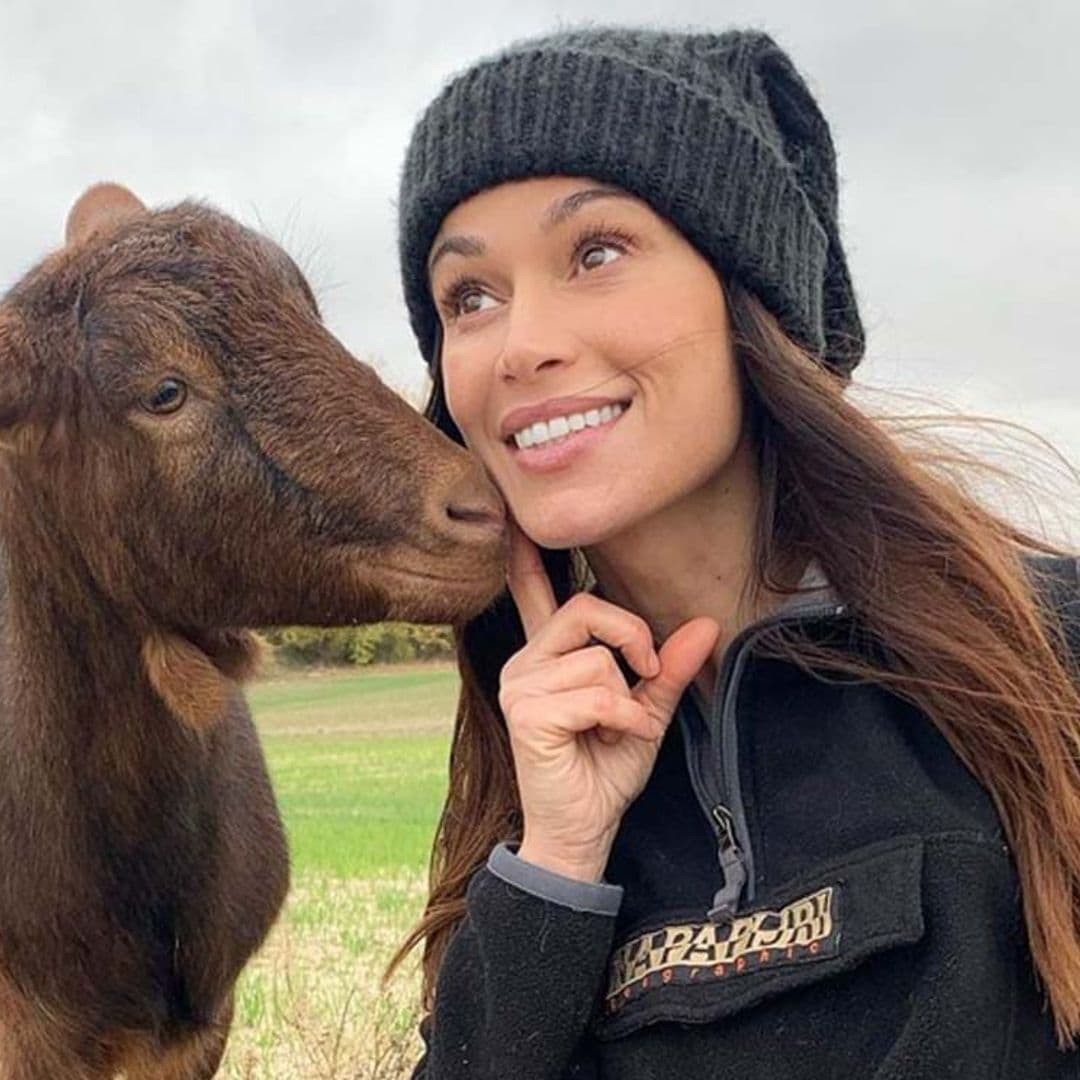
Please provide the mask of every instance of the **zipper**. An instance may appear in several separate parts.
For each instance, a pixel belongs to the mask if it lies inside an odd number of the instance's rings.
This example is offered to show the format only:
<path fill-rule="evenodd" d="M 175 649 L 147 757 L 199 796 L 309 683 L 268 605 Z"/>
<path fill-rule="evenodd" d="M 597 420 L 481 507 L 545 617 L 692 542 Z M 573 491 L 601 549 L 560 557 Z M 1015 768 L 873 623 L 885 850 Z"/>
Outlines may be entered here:
<path fill-rule="evenodd" d="M 744 629 L 733 641 L 726 652 L 714 688 L 712 712 L 708 718 L 699 708 L 704 731 L 696 733 L 684 729 L 686 757 L 692 788 L 715 834 L 718 860 L 723 876 L 722 886 L 716 891 L 708 913 L 709 920 L 722 923 L 731 921 L 743 900 L 752 903 L 756 892 L 754 857 L 742 796 L 738 757 L 738 735 L 736 706 L 739 686 L 753 643 L 765 632 L 780 624 L 820 617 L 842 615 L 847 607 L 833 599 L 826 603 L 814 602 L 792 607 Z M 717 746 L 713 739 L 718 721 L 720 738 Z M 719 778 L 719 785 L 712 782 L 714 776 Z"/>
<path fill-rule="evenodd" d="M 744 856 L 736 840 L 733 816 L 727 808 L 718 804 L 712 808 L 712 817 L 717 831 L 719 860 L 724 876 L 722 887 L 714 894 L 712 904 L 707 914 L 711 921 L 722 923 L 730 922 L 735 915 L 743 888 L 748 878 L 748 858 Z"/>

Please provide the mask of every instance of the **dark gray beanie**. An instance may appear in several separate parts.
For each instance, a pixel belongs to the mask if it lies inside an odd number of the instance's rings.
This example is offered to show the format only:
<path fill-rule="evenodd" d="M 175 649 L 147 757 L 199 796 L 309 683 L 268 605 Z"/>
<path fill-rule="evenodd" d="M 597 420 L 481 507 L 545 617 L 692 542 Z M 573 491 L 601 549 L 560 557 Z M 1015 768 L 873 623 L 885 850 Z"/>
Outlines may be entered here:
<path fill-rule="evenodd" d="M 547 175 L 584 176 L 611 183 L 639 196 L 672 222 L 719 270 L 757 294 L 791 336 L 839 374 L 848 375 L 864 353 L 864 336 L 838 232 L 836 162 L 828 125 L 791 60 L 762 32 L 686 33 L 624 28 L 589 28 L 555 33 L 522 42 L 477 63 L 452 79 L 427 109 L 414 129 L 400 181 L 399 246 L 405 298 L 419 346 L 430 365 L 436 348 L 438 319 L 427 282 L 426 260 L 443 219 L 462 199 L 505 180 Z"/>

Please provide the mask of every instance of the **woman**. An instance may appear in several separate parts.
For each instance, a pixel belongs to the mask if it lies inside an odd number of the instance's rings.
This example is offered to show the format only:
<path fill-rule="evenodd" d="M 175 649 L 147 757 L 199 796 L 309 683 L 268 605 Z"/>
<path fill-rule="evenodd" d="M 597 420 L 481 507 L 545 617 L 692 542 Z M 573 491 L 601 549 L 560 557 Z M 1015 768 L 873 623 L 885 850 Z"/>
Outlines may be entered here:
<path fill-rule="evenodd" d="M 847 401 L 843 391 L 863 351 L 863 334 L 837 228 L 836 171 L 829 129 L 789 58 L 764 34 L 587 29 L 524 42 L 463 72 L 432 103 L 414 132 L 401 184 L 401 247 L 406 303 L 435 382 L 428 416 L 483 459 L 515 518 L 508 598 L 459 633 L 463 686 L 426 913 L 407 946 L 424 941 L 427 1051 L 417 1077 L 879 1077 L 1080 1077 L 1080 737 L 1078 562 L 998 519 Z"/>

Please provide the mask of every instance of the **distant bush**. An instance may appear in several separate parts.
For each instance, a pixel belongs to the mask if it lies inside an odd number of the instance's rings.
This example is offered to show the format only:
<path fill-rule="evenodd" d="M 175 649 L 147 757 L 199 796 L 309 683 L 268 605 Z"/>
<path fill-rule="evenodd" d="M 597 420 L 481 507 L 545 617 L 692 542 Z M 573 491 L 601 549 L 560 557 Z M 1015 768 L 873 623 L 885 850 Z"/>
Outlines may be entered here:
<path fill-rule="evenodd" d="M 333 628 L 311 627 L 287 627 L 261 631 L 261 636 L 271 646 L 276 661 L 293 666 L 316 665 L 359 665 L 453 658 L 454 650 L 451 628 L 444 626 L 433 626 L 396 622 L 384 622 L 370 625 Z"/>

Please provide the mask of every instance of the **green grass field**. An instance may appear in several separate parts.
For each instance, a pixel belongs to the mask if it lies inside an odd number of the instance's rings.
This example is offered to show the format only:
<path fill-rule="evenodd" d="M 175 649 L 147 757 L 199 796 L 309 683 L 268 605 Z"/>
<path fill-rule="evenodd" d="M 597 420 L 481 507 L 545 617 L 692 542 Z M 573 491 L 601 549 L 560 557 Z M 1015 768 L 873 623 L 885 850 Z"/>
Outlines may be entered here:
<path fill-rule="evenodd" d="M 447 758 L 458 683 L 456 672 L 446 664 L 272 677 L 248 689 L 290 840 L 294 883 L 286 908 L 268 943 L 245 972 L 238 988 L 236 1019 L 221 1077 L 249 1080 L 397 1080 L 408 1076 L 421 1050 L 416 1032 L 418 981 L 414 962 L 383 993 L 379 983 L 385 965 L 422 908 L 431 838 L 446 787 Z"/>

